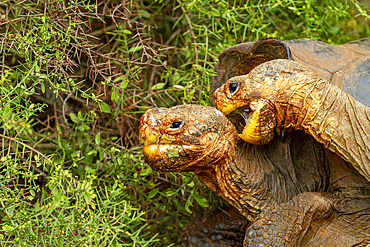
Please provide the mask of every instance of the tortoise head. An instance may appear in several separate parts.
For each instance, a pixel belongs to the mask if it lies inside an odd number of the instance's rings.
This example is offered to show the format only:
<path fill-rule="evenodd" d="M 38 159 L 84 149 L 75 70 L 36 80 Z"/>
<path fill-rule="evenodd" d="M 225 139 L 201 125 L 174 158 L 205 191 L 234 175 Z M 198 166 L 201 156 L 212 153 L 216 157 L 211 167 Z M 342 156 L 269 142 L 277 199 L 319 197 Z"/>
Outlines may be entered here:
<path fill-rule="evenodd" d="M 215 108 L 197 105 L 183 105 L 170 108 L 158 108 L 149 110 L 144 113 L 140 121 L 139 136 L 140 142 L 143 146 L 144 157 L 147 162 L 154 170 L 161 171 L 171 171 L 184 172 L 191 171 L 196 172 L 209 166 L 235 151 L 237 137 L 237 133 L 232 123 L 219 111 Z"/>
<path fill-rule="evenodd" d="M 214 100 L 217 108 L 230 118 L 233 123 L 237 125 L 239 136 L 245 141 L 250 143 L 259 145 L 266 144 L 272 139 L 275 133 L 276 127 L 279 121 L 278 116 L 279 113 L 275 103 L 282 99 L 286 98 L 292 84 L 291 81 L 300 81 L 303 75 L 311 72 L 303 66 L 291 60 L 279 59 L 266 62 L 253 69 L 249 74 L 230 78 L 227 82 L 215 91 L 214 96 Z"/>

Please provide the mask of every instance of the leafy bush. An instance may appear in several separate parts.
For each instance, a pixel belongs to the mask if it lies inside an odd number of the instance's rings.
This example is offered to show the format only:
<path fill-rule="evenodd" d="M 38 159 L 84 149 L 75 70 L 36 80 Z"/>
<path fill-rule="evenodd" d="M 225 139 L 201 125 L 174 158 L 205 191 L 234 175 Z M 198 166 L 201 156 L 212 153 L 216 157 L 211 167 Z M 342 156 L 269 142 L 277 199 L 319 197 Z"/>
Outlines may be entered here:
<path fill-rule="evenodd" d="M 0 133 L 2 157 L 0 161 L 0 245 L 62 245 L 83 246 L 87 245 L 128 246 L 170 245 L 176 241 L 177 234 L 193 212 L 203 213 L 224 204 L 223 200 L 209 190 L 192 174 L 163 174 L 154 172 L 143 162 L 137 131 L 139 118 L 146 109 L 188 103 L 210 104 L 210 84 L 218 54 L 229 46 L 269 36 L 285 39 L 312 38 L 337 44 L 369 36 L 369 8 L 357 1 L 342 2 L 297 0 L 245 1 L 180 1 L 99 1 L 95 2 L 75 0 L 69 1 L 56 0 L 52 1 L 7 1 L 0 4 L 2 16 L 0 31 L 2 61 L 0 82 Z"/>

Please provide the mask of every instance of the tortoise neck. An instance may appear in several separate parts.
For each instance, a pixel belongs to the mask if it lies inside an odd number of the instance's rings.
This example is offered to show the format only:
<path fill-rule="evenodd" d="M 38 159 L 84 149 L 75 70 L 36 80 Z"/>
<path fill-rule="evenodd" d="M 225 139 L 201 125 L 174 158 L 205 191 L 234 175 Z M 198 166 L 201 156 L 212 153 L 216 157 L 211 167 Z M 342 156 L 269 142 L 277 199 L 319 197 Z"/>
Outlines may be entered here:
<path fill-rule="evenodd" d="M 207 165 L 200 170 L 193 171 L 205 184 L 223 198 L 229 203 L 236 208 L 250 221 L 254 220 L 255 218 L 269 201 L 270 196 L 261 189 L 259 184 L 254 181 L 253 175 L 238 168 L 238 166 L 247 166 L 250 164 L 255 165 L 244 159 L 244 156 L 249 156 L 240 146 L 235 149 L 235 146 L 228 149 L 233 150 L 226 153 L 220 158 L 217 161 L 208 163 Z M 256 166 L 254 170 L 264 172 Z"/>
<path fill-rule="evenodd" d="M 284 117 L 278 117 L 282 122 L 277 125 L 282 126 L 283 130 L 288 130 L 292 128 L 299 130 L 303 130 L 312 136 L 318 141 L 324 144 L 325 147 L 337 154 L 346 161 L 352 164 L 359 172 L 362 175 L 370 181 L 370 172 L 366 165 L 370 163 L 370 108 L 357 101 L 337 87 L 317 77 L 313 77 L 308 79 L 310 83 L 305 82 L 301 83 L 293 83 L 287 94 L 287 104 L 281 104 L 278 108 L 278 114 L 285 111 Z"/>
<path fill-rule="evenodd" d="M 352 198 L 356 196 L 362 196 L 367 195 L 368 199 L 370 196 L 370 182 L 356 170 L 352 165 L 345 161 L 336 154 L 326 149 L 325 151 L 327 158 L 328 165 L 330 174 L 330 185 L 328 191 L 334 192 L 336 196 L 347 198 Z"/>
<path fill-rule="evenodd" d="M 268 205 L 284 203 L 300 193 L 312 191 L 326 191 L 328 184 L 328 179 L 321 146 L 318 142 L 312 141 L 313 138 L 302 132 L 297 131 L 282 137 L 276 137 L 267 145 L 259 146 L 241 142 L 238 145 L 237 151 L 233 158 L 220 163 L 214 167 L 215 182 L 218 188 L 219 194 L 251 221 Z M 303 142 L 301 146 L 293 145 L 299 141 Z"/>
<path fill-rule="evenodd" d="M 315 115 L 315 113 L 320 103 L 320 100 L 326 88 L 323 84 L 329 84 L 317 77 L 308 76 L 303 79 L 291 80 L 282 87 L 283 93 L 280 93 L 274 101 L 277 115 L 277 125 L 279 130 L 288 131 L 295 129 L 296 130 L 307 130 L 309 124 L 313 119 L 313 117 L 320 117 Z"/>
<path fill-rule="evenodd" d="M 267 195 L 269 193 L 264 193 L 258 184 L 253 184 L 253 178 L 250 173 L 245 173 L 238 168 L 238 165 L 243 162 L 237 158 L 233 158 L 233 159 L 220 165 L 215 167 L 215 173 L 217 181 L 218 186 L 220 191 L 220 195 L 225 199 L 233 206 L 239 210 L 248 220 L 253 221 L 256 217 L 262 210 L 265 207 L 266 203 L 271 196 Z"/>

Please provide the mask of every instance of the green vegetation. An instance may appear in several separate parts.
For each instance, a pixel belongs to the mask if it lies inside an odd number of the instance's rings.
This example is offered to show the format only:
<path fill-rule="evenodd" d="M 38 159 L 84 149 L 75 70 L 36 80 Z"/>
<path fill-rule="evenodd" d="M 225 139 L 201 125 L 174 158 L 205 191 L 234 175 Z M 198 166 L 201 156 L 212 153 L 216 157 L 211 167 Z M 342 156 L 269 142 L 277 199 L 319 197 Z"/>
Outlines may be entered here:
<path fill-rule="evenodd" d="M 195 212 L 202 213 L 224 204 L 223 200 L 209 190 L 192 174 L 165 174 L 154 172 L 144 163 L 138 141 L 138 124 L 141 114 L 149 108 L 170 106 L 183 103 L 210 104 L 210 84 L 218 54 L 229 46 L 270 36 L 283 39 L 312 38 L 335 44 L 370 36 L 370 9 L 359 1 L 313 1 L 304 0 L 244 1 L 206 0 L 180 1 L 81 1 L 46 0 L 42 1 L 4 1 L 0 3 L 0 39 L 1 43 L 0 106 L 0 246 L 161 246 L 174 244 L 179 232 Z"/>

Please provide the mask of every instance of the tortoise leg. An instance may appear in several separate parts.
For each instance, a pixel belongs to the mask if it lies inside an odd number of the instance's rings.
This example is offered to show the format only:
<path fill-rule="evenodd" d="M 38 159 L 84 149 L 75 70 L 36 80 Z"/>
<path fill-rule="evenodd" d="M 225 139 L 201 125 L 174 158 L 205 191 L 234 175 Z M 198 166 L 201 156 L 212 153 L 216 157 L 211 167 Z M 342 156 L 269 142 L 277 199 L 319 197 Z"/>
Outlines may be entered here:
<path fill-rule="evenodd" d="M 245 232 L 250 222 L 233 207 L 228 207 L 214 211 L 211 215 L 204 219 L 204 217 L 200 217 L 186 225 L 183 230 L 177 241 L 178 246 L 183 247 L 233 247 L 242 246 Z"/>
<path fill-rule="evenodd" d="M 303 238 L 310 229 L 313 222 L 319 222 L 323 224 L 335 217 L 332 201 L 330 194 L 313 192 L 307 192 L 298 195 L 288 202 L 283 204 L 273 206 L 269 206 L 260 214 L 255 222 L 247 229 L 244 242 L 244 247 L 277 246 L 301 246 Z"/>

